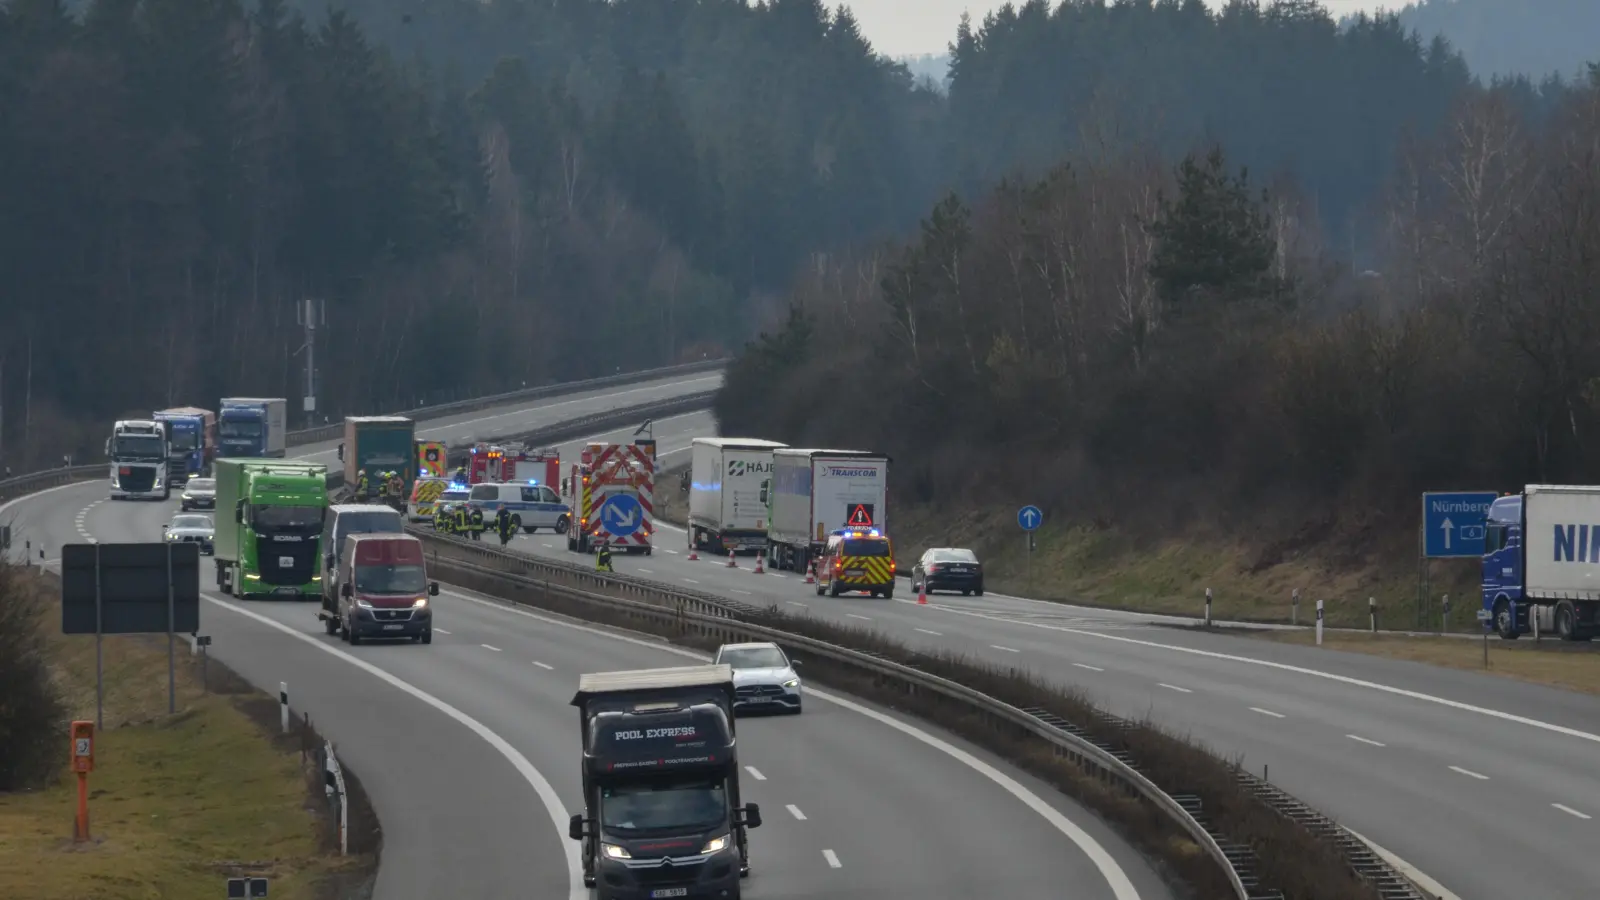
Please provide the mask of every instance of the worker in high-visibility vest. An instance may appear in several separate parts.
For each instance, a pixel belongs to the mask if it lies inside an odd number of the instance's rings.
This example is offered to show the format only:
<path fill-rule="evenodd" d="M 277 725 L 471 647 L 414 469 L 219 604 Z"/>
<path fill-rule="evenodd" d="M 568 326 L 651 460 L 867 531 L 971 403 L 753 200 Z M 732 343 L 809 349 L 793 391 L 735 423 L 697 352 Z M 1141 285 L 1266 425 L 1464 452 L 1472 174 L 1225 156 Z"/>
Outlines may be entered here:
<path fill-rule="evenodd" d="M 470 527 L 470 521 L 466 504 L 456 506 L 454 520 L 454 533 L 458 535 L 465 536 L 469 533 Z"/>
<path fill-rule="evenodd" d="M 474 507 L 471 511 L 471 536 L 474 541 L 481 540 L 486 527 L 482 510 L 480 508 Z"/>

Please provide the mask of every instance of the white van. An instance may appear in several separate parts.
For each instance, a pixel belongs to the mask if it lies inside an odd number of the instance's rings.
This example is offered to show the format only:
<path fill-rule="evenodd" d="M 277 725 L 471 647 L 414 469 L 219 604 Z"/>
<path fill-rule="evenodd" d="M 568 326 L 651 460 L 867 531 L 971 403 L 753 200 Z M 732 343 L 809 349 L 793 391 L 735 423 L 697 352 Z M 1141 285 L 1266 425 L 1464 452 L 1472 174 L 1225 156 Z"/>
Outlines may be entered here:
<path fill-rule="evenodd" d="M 513 526 L 531 534 L 539 528 L 548 528 L 558 534 L 565 534 L 570 523 L 570 510 L 553 489 L 544 485 L 504 483 L 480 483 L 472 487 L 468 501 L 469 507 L 481 510 L 486 525 L 491 526 L 498 508 L 503 504 L 511 514 Z"/>

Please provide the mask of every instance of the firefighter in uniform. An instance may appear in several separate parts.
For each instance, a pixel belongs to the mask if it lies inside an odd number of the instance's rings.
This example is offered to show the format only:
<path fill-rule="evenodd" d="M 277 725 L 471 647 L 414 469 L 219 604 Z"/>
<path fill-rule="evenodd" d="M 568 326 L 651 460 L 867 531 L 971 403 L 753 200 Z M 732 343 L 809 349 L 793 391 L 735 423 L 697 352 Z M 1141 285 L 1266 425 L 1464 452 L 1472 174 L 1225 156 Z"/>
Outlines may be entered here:
<path fill-rule="evenodd" d="M 403 505 L 406 498 L 404 496 L 404 480 L 399 472 L 390 472 L 390 490 L 391 502 L 399 509 L 403 509 Z"/>
<path fill-rule="evenodd" d="M 474 507 L 471 511 L 470 516 L 471 523 L 470 526 L 472 539 L 475 541 L 481 540 L 486 527 L 483 514 L 481 508 Z"/>
<path fill-rule="evenodd" d="M 457 505 L 454 511 L 454 526 L 453 533 L 462 536 L 467 536 L 470 528 L 470 522 L 466 503 Z"/>
<path fill-rule="evenodd" d="M 356 488 L 356 498 L 358 502 L 365 502 L 367 498 L 369 489 L 369 481 L 367 472 L 363 469 L 359 473 Z"/>
<path fill-rule="evenodd" d="M 609 539 L 603 539 L 597 548 L 596 563 L 597 571 L 609 572 L 613 572 Z"/>
<path fill-rule="evenodd" d="M 433 526 L 436 532 L 449 533 L 452 529 L 452 512 L 446 503 L 441 501 L 436 504 L 433 519 Z"/>
<path fill-rule="evenodd" d="M 455 471 L 453 478 L 453 483 L 463 485 L 469 484 L 469 476 L 466 466 L 460 466 Z"/>
<path fill-rule="evenodd" d="M 503 547 L 509 544 L 514 531 L 511 515 L 505 505 L 501 504 L 498 508 L 495 519 L 495 527 Z"/>

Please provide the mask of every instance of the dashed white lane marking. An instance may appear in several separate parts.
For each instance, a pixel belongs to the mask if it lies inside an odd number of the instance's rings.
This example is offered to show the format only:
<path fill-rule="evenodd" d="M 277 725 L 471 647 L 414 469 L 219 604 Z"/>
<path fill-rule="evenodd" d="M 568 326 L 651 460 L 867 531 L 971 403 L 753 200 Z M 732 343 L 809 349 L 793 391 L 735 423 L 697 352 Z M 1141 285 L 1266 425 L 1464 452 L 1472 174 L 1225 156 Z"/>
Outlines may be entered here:
<path fill-rule="evenodd" d="M 670 554 L 677 555 L 679 551 L 674 550 L 665 548 L 661 548 L 664 552 Z"/>
<path fill-rule="evenodd" d="M 1584 820 L 1589 820 L 1593 817 L 1560 803 L 1552 803 L 1551 806 L 1574 817 Z"/>
<path fill-rule="evenodd" d="M 693 584 L 700 584 L 700 582 L 696 580 L 687 578 L 680 579 L 686 583 Z"/>
<path fill-rule="evenodd" d="M 740 590 L 736 589 L 732 589 L 731 592 L 737 594 L 748 596 L 753 596 L 752 592 L 748 591 Z"/>
<path fill-rule="evenodd" d="M 482 647 L 493 652 L 502 652 L 500 648 L 490 645 L 486 644 L 480 644 L 481 648 Z"/>
<path fill-rule="evenodd" d="M 1020 653 L 1020 650 L 999 645 L 990 645 L 991 648 L 1005 652 L 1016 653 Z"/>
<path fill-rule="evenodd" d="M 855 619 L 867 621 L 871 621 L 870 617 L 852 613 L 848 613 L 847 616 Z"/>
<path fill-rule="evenodd" d="M 1353 734 L 1347 734 L 1346 737 L 1355 741 L 1377 747 L 1386 747 L 1387 745 L 1383 743 Z"/>
<path fill-rule="evenodd" d="M 830 849 L 824 849 L 822 853 L 829 866 L 836 869 L 841 868 L 842 864 L 839 859 L 834 850 Z"/>
<path fill-rule="evenodd" d="M 1287 717 L 1283 714 L 1279 713 L 1259 707 L 1249 707 L 1250 710 L 1270 717 L 1282 719 Z"/>
<path fill-rule="evenodd" d="M 654 570 L 641 568 L 636 571 L 645 574 L 654 574 Z"/>
<path fill-rule="evenodd" d="M 790 804 L 785 807 L 794 817 L 796 819 L 800 821 L 805 821 L 807 818 L 801 810 L 797 806 Z"/>
<path fill-rule="evenodd" d="M 450 635 L 452 634 L 452 632 L 439 628 L 432 629 L 439 634 Z"/>
<path fill-rule="evenodd" d="M 1095 672 L 1103 672 L 1106 671 L 1102 668 L 1090 665 L 1079 663 L 1073 663 L 1073 666 Z"/>
<path fill-rule="evenodd" d="M 918 627 L 914 629 L 915 631 L 926 634 L 936 636 L 944 636 L 941 632 L 934 631 Z"/>
<path fill-rule="evenodd" d="M 805 608 L 808 606 L 806 603 L 795 601 L 785 601 L 787 604 Z"/>
<path fill-rule="evenodd" d="M 1165 683 L 1158 683 L 1159 687 L 1186 694 L 1194 692 L 1189 689 Z"/>
<path fill-rule="evenodd" d="M 1483 775 L 1479 773 L 1456 766 L 1450 764 L 1449 769 L 1463 775 L 1479 780 L 1489 780 L 1489 776 Z"/>
<path fill-rule="evenodd" d="M 554 666 L 535 660 L 532 663 L 532 664 L 546 670 L 553 670 Z"/>
<path fill-rule="evenodd" d="M 750 775 L 758 781 L 763 781 L 768 780 L 766 776 L 753 766 L 746 765 L 744 768 Z"/>

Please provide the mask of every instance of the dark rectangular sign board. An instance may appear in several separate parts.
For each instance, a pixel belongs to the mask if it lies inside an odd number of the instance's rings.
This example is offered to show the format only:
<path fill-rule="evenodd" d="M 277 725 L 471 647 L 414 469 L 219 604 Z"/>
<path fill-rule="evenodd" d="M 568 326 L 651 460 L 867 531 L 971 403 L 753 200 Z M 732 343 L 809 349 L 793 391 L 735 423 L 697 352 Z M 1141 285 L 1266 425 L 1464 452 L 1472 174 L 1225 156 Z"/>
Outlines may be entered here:
<path fill-rule="evenodd" d="M 149 543 L 68 544 L 61 549 L 63 634 L 160 634 L 169 631 L 169 552 L 172 592 L 172 630 L 177 633 L 196 633 L 199 629 L 200 564 L 199 545 L 188 542 L 159 542 Z M 96 611 L 97 580 L 101 607 L 98 630 Z"/>

